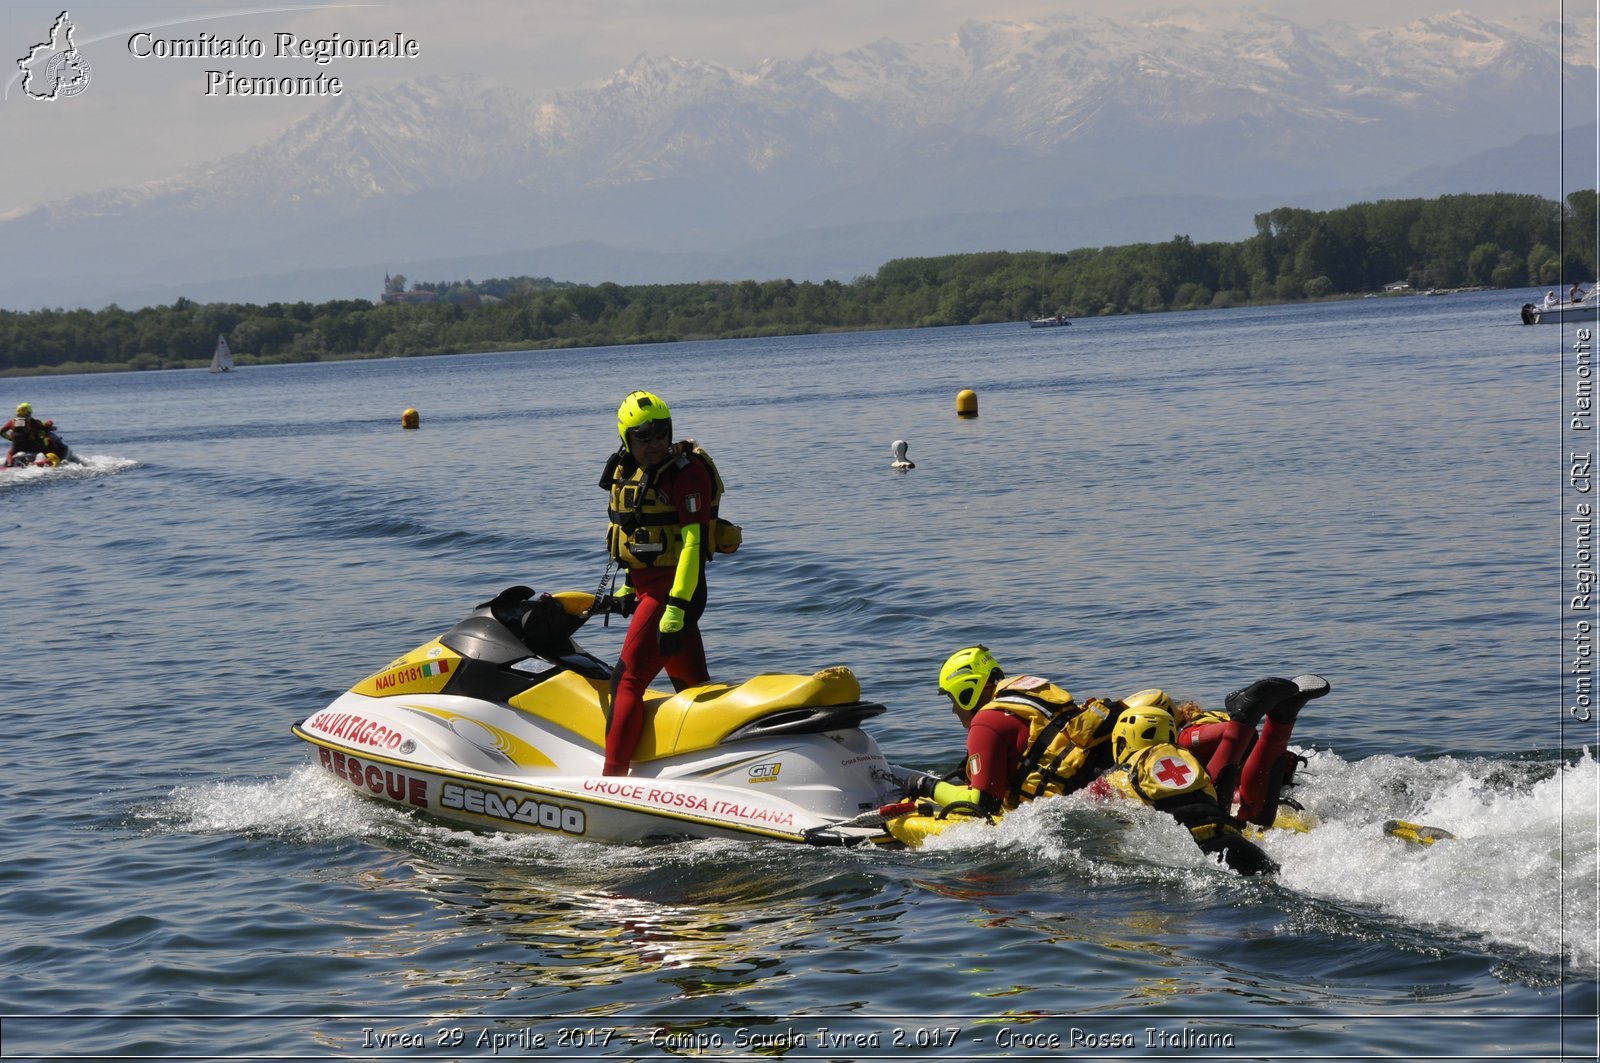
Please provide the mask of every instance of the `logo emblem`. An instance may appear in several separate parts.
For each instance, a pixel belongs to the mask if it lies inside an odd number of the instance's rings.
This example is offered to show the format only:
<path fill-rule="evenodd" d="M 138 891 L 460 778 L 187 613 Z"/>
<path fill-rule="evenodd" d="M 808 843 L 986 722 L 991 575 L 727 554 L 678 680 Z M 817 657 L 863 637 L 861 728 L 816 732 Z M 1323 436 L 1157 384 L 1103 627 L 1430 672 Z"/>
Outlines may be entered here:
<path fill-rule="evenodd" d="M 751 783 L 764 783 L 777 781 L 781 768 L 781 761 L 760 764 L 752 766 L 748 769 L 748 777 Z"/>
<path fill-rule="evenodd" d="M 1173 787 L 1180 787 L 1186 785 L 1193 770 L 1189 765 L 1180 760 L 1168 757 L 1162 757 L 1156 764 L 1155 778 Z"/>
<path fill-rule="evenodd" d="M 32 99 L 50 101 L 79 95 L 89 86 L 91 72 L 90 67 L 72 40 L 76 25 L 69 19 L 69 12 L 64 9 L 51 27 L 49 39 L 31 47 L 26 55 L 16 61 L 23 74 L 21 85 L 25 94 Z"/>

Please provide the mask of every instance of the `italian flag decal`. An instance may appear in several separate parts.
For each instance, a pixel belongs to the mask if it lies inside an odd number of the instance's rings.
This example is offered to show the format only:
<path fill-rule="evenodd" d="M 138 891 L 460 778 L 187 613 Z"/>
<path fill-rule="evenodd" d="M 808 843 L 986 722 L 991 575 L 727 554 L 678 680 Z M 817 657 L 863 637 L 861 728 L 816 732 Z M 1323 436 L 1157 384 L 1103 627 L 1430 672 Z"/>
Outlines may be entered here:
<path fill-rule="evenodd" d="M 420 667 L 422 676 L 429 677 L 448 673 L 449 669 L 449 662 L 445 660 L 433 661 L 423 663 Z"/>

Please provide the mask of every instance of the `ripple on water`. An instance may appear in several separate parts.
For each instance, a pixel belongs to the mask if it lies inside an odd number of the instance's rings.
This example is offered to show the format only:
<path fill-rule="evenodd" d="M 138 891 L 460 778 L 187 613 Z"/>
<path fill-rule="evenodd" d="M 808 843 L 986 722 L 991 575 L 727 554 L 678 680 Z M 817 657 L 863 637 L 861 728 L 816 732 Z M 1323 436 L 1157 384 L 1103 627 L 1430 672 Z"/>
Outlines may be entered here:
<path fill-rule="evenodd" d="M 4 861 L 0 990 L 13 1009 L 55 1016 L 74 1006 L 163 1017 L 159 1027 L 89 1015 L 73 1021 L 74 1050 L 173 1057 L 221 1046 L 262 1055 L 359 1054 L 373 1015 L 601 1016 L 639 1040 L 676 1017 L 710 1031 L 772 1015 L 887 1025 L 884 1014 L 978 1016 L 1038 1031 L 1101 1020 L 1111 1032 L 1188 1015 L 1228 1016 L 1244 1054 L 1470 1055 L 1491 1044 L 1550 1057 L 1547 1014 L 1594 1009 L 1594 848 L 1592 739 L 1559 722 L 1554 611 L 1528 590 L 1554 578 L 1534 543 L 1548 542 L 1548 354 L 1488 295 L 1087 321 L 1053 340 L 1000 326 L 652 347 L 676 416 L 717 457 L 746 546 L 711 565 L 707 642 L 718 679 L 845 662 L 887 711 L 871 728 L 892 759 L 943 771 L 962 759 L 962 737 L 932 683 L 939 661 L 960 644 L 985 642 L 1015 671 L 1048 675 L 1083 697 L 1160 685 L 1212 704 L 1258 675 L 1320 671 L 1335 689 L 1303 713 L 1295 739 L 1317 750 L 1299 791 L 1326 826 L 1263 843 L 1286 868 L 1276 882 L 1242 881 L 1209 864 L 1168 819 L 1067 799 L 916 853 L 821 851 L 770 845 L 599 846 L 460 832 L 359 801 L 310 768 L 287 726 L 509 584 L 591 590 L 604 568 L 599 460 L 615 446 L 613 404 L 594 381 L 639 378 L 637 348 L 287 367 L 39 381 L 95 453 L 119 456 L 92 475 L 0 481 L 20 585 L 7 600 L 49 616 L 50 630 L 17 643 L 9 836 L 24 859 Z M 1392 816 L 1448 826 L 1462 845 L 1409 850 L 1378 830 Z M 60 1027 L 23 1030 L 7 1018 L 7 1050 L 44 1054 Z M 982 418 L 954 419 L 949 401 L 962 386 L 980 390 Z M 585 629 L 585 646 L 614 657 L 622 628 Z M 1447 393 L 1417 345 L 1452 351 Z M 908 438 L 916 470 L 888 471 L 887 445 Z M 425 428 L 401 433 L 394 414 L 415 404 Z M 1457 461 L 1437 462 L 1445 413 Z M 395 1018 L 384 1029 L 427 1033 L 423 1020 Z"/>

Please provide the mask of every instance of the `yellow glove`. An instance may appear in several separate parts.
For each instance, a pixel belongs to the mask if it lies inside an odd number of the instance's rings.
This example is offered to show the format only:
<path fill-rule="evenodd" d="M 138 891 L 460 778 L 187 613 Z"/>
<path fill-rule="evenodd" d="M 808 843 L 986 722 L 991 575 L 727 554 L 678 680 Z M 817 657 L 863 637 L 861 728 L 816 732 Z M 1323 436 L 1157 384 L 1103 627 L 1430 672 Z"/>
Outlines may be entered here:
<path fill-rule="evenodd" d="M 681 647 L 686 619 L 684 607 L 688 602 L 670 596 L 658 624 L 658 647 L 660 655 L 664 658 L 669 658 L 675 655 Z"/>

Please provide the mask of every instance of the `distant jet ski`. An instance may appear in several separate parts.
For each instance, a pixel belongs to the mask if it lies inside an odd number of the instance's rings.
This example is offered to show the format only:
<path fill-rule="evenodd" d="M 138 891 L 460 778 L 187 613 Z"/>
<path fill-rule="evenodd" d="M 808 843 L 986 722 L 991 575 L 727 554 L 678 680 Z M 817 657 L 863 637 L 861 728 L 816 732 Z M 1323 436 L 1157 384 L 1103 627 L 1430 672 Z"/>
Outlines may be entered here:
<path fill-rule="evenodd" d="M 11 453 L 5 463 L 5 467 L 54 467 L 64 464 L 83 464 L 72 452 L 57 432 L 51 431 L 46 434 L 44 448 L 38 451 L 16 451 Z"/>

